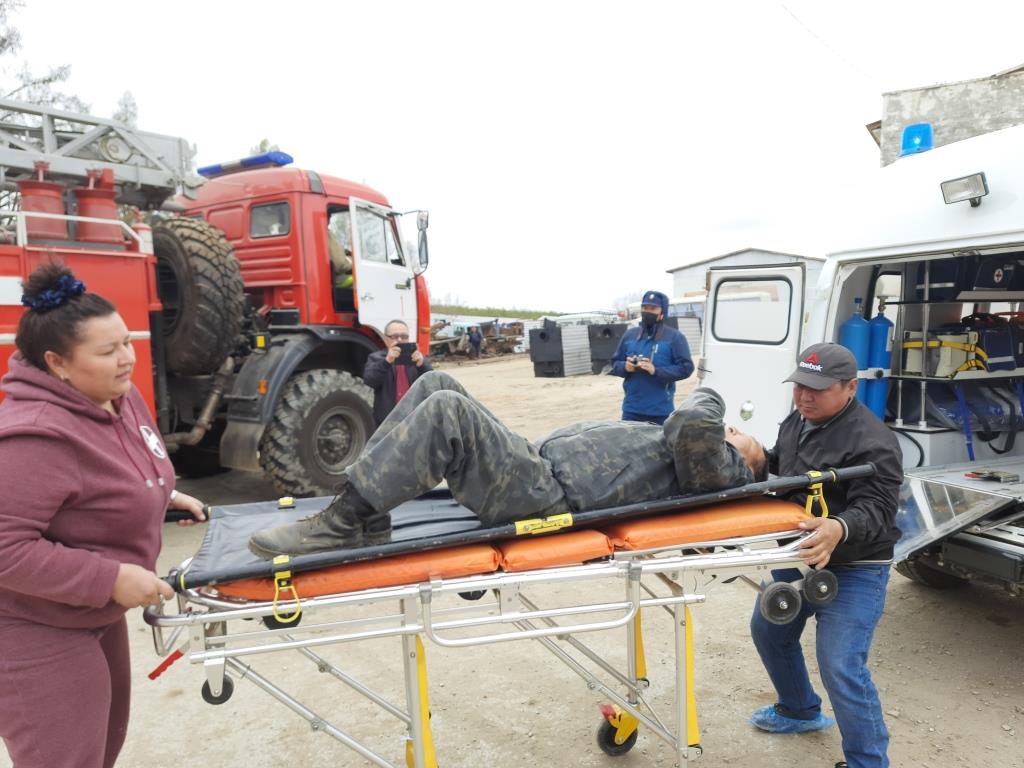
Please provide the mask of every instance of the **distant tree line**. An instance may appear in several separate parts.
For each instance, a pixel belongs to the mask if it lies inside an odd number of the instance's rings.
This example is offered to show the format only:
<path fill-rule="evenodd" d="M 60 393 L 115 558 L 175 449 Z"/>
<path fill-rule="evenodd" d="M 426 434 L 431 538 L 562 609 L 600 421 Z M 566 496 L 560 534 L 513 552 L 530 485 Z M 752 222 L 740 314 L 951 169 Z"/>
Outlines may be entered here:
<path fill-rule="evenodd" d="M 551 311 L 525 310 L 511 308 L 479 307 L 470 307 L 461 305 L 432 303 L 431 308 L 432 313 L 463 315 L 485 317 L 489 318 L 508 317 L 526 319 L 535 319 L 546 316 L 554 316 L 562 313 Z"/>

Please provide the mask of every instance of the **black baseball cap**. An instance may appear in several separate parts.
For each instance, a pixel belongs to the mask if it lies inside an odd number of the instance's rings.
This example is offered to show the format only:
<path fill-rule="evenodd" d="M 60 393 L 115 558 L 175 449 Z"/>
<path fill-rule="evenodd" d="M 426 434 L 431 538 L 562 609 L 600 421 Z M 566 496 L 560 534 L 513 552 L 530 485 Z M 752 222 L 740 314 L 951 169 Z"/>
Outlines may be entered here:
<path fill-rule="evenodd" d="M 816 390 L 823 390 L 840 381 L 847 381 L 856 378 L 858 369 L 855 357 L 847 348 L 835 343 L 819 343 L 806 348 L 800 355 L 797 367 L 784 382 L 792 382 Z"/>

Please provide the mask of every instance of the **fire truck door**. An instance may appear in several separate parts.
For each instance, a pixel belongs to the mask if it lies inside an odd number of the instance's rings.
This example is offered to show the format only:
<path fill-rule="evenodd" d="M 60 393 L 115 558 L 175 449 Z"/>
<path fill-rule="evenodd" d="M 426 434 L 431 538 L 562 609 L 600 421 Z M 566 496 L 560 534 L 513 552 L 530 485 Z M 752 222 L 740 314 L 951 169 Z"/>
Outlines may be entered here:
<path fill-rule="evenodd" d="M 416 327 L 416 297 L 412 269 L 400 248 L 395 221 L 386 208 L 362 201 L 351 201 L 353 210 L 354 277 L 360 323 L 376 328 L 383 333 L 386 323 L 393 319 L 403 319 L 412 330 Z"/>
<path fill-rule="evenodd" d="M 712 268 L 708 272 L 708 287 L 701 367 L 702 385 L 711 387 L 721 394 L 726 404 L 725 422 L 752 435 L 767 446 L 774 446 L 779 423 L 791 410 L 792 387 L 781 382 L 791 373 L 800 350 L 804 300 L 804 264 Z"/>

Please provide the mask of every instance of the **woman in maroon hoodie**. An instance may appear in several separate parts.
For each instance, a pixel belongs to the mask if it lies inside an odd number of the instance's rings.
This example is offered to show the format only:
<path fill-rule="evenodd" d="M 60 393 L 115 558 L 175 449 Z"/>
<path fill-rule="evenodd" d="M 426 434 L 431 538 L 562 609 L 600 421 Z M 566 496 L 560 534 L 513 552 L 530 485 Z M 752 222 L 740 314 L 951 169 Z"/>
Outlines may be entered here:
<path fill-rule="evenodd" d="M 126 323 L 107 300 L 86 291 L 65 266 L 52 264 L 39 267 L 25 283 L 22 302 L 29 307 L 19 322 L 15 353 L 0 386 L 6 397 L 0 405 L 0 731 L 15 768 L 107 768 L 113 766 L 126 734 L 130 691 L 129 647 L 125 610 L 157 603 L 173 591 L 153 573 L 161 542 L 161 524 L 167 507 L 186 509 L 202 520 L 202 506 L 195 498 L 174 491 L 174 471 L 143 399 L 130 382 L 135 360 Z"/>

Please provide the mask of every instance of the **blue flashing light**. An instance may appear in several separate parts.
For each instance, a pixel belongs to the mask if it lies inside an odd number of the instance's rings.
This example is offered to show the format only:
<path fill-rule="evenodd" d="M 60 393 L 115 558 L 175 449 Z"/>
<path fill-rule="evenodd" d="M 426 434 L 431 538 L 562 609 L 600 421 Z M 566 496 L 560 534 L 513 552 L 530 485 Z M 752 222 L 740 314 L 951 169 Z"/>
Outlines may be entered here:
<path fill-rule="evenodd" d="M 902 137 L 900 152 L 900 156 L 904 156 L 928 151 L 934 148 L 933 129 L 931 123 L 916 123 L 904 127 Z"/>
<path fill-rule="evenodd" d="M 233 161 L 198 168 L 197 173 L 202 176 L 208 178 L 246 170 L 270 166 L 283 166 L 293 163 L 293 157 L 282 151 L 271 151 Z"/>

